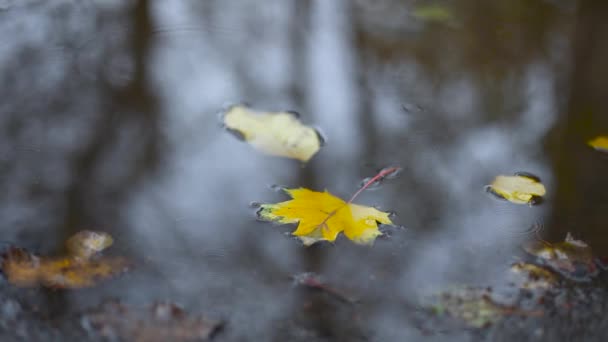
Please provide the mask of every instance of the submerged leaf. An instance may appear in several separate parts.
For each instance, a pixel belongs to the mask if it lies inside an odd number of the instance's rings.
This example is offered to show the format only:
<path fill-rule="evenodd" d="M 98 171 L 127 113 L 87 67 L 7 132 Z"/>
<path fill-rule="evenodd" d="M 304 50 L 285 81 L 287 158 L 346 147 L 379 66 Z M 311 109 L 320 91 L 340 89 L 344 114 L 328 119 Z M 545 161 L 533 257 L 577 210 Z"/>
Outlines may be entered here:
<path fill-rule="evenodd" d="M 315 155 L 322 145 L 322 140 L 318 132 L 313 128 L 302 124 L 295 113 L 291 112 L 279 112 L 273 113 L 257 112 L 247 107 L 238 105 L 232 107 L 223 115 L 223 122 L 226 128 L 233 132 L 237 133 L 243 139 L 259 150 L 272 155 L 287 157 L 296 159 L 306 162 Z"/>
<path fill-rule="evenodd" d="M 437 302 L 433 307 L 434 311 L 439 314 L 445 314 L 461 320 L 471 327 L 482 328 L 492 324 L 498 321 L 507 313 L 507 309 L 503 306 L 494 302 L 491 297 L 491 293 L 486 288 L 466 287 L 458 287 L 451 290 L 440 293 L 436 298 Z"/>
<path fill-rule="evenodd" d="M 544 186 L 537 177 L 528 175 L 523 173 L 520 173 L 513 176 L 498 175 L 488 187 L 488 191 L 510 202 L 518 204 L 534 204 L 545 195 L 546 191 Z"/>
<path fill-rule="evenodd" d="M 74 235 L 67 240 L 66 245 L 68 251 L 71 256 L 87 259 L 107 248 L 113 244 L 113 240 L 111 236 L 104 232 L 86 230 L 82 230 Z"/>
<path fill-rule="evenodd" d="M 381 233 L 378 228 L 378 223 L 387 224 L 392 224 L 388 213 L 380 211 L 375 208 L 349 203 L 327 192 L 318 192 L 303 188 L 283 190 L 293 199 L 288 201 L 275 204 L 262 204 L 258 213 L 259 218 L 268 221 L 272 221 L 284 224 L 298 223 L 298 227 L 292 234 L 300 238 L 305 245 L 310 245 L 323 240 L 333 242 L 342 231 L 346 237 L 358 244 L 371 244 Z"/>
<path fill-rule="evenodd" d="M 557 243 L 550 243 L 542 241 L 536 241 L 529 243 L 523 245 L 523 249 L 530 254 L 538 258 L 540 262 L 563 275 L 574 280 L 589 280 L 589 277 L 596 275 L 598 271 L 594 261 L 592 250 L 585 242 L 579 240 L 575 240 L 569 232 L 564 241 Z"/>
<path fill-rule="evenodd" d="M 555 274 L 539 266 L 530 263 L 520 262 L 516 262 L 510 268 L 511 274 L 517 277 L 517 284 L 519 288 L 531 290 L 542 289 L 548 289 L 554 286 L 557 282 L 557 278 Z"/>
<path fill-rule="evenodd" d="M 597 150 L 603 152 L 608 152 L 608 136 L 599 136 L 589 141 L 588 140 L 588 145 Z"/>
<path fill-rule="evenodd" d="M 454 17 L 450 9 L 445 6 L 437 4 L 430 4 L 432 5 L 417 6 L 412 12 L 412 16 L 419 19 L 431 22 L 448 22 L 453 21 Z"/>
<path fill-rule="evenodd" d="M 207 341 L 223 326 L 221 321 L 198 316 L 190 315 L 180 307 L 172 303 L 158 303 L 146 308 L 137 308 L 128 306 L 118 302 L 105 302 L 100 308 L 85 315 L 81 321 L 84 328 L 92 334 L 101 336 L 111 340 L 119 340 L 140 342 L 169 341 Z"/>
<path fill-rule="evenodd" d="M 67 244 L 70 255 L 63 257 L 40 257 L 29 253 L 24 249 L 13 247 L 5 253 L 2 263 L 2 270 L 9 282 L 15 286 L 24 287 L 42 286 L 54 288 L 81 288 L 94 286 L 98 281 L 105 279 L 126 271 L 129 264 L 126 259 L 119 257 L 106 257 L 94 258 L 100 251 L 108 247 L 112 242 L 110 236 L 102 232 L 83 231 L 68 239 Z"/>

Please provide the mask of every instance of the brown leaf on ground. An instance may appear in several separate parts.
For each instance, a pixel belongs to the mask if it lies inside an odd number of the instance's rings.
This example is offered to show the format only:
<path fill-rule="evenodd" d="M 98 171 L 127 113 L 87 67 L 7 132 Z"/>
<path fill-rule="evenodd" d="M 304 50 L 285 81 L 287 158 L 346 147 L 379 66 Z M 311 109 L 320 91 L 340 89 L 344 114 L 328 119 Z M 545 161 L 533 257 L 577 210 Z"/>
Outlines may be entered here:
<path fill-rule="evenodd" d="M 183 309 L 172 303 L 158 303 L 146 308 L 134 308 L 115 301 L 105 303 L 98 309 L 86 315 L 83 320 L 83 327 L 90 332 L 106 338 L 140 342 L 183 341 L 207 341 L 221 328 L 223 322 L 198 316 L 188 315 Z"/>

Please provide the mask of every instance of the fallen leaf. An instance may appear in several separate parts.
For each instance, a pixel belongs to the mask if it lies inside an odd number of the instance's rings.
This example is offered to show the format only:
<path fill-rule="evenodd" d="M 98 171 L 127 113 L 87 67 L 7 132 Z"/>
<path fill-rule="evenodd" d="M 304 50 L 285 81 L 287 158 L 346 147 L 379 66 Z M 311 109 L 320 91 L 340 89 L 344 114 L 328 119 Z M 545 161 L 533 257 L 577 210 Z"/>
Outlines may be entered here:
<path fill-rule="evenodd" d="M 96 257 L 96 255 L 112 243 L 109 235 L 100 232 L 82 231 L 71 238 L 67 241 L 68 249 L 72 254 L 62 257 L 41 257 L 31 254 L 23 249 L 15 247 L 10 248 L 3 256 L 2 265 L 2 270 L 8 281 L 12 284 L 19 287 L 26 287 L 43 286 L 53 288 L 82 288 L 94 286 L 98 282 L 126 271 L 129 264 L 125 258 L 117 257 Z"/>
<path fill-rule="evenodd" d="M 378 223 L 387 224 L 392 224 L 388 212 L 383 212 L 371 207 L 353 204 L 354 199 L 365 190 L 369 188 L 376 183 L 396 176 L 402 168 L 399 167 L 386 167 L 381 170 L 373 177 L 366 181 L 347 202 L 325 191 L 319 192 L 304 188 L 292 189 L 281 189 L 293 198 L 287 201 L 275 204 L 260 204 L 257 214 L 259 219 L 286 224 L 293 223 L 298 223 L 298 227 L 292 234 L 298 237 L 306 245 L 310 245 L 322 240 L 334 242 L 340 232 L 344 232 L 347 238 L 359 244 L 372 244 L 376 237 L 383 234 L 378 230 Z"/>
<path fill-rule="evenodd" d="M 537 204 L 542 198 L 545 195 L 546 191 L 544 186 L 537 177 L 527 173 L 519 173 L 512 176 L 498 175 L 487 188 L 487 191 L 501 198 L 513 203 L 520 204 Z"/>
<path fill-rule="evenodd" d="M 608 152 L 608 136 L 599 136 L 595 138 L 588 141 L 588 145 L 597 150 L 603 152 Z"/>
<path fill-rule="evenodd" d="M 347 202 L 325 191 L 321 192 L 314 191 L 304 188 L 297 189 L 283 189 L 293 199 L 291 200 L 275 204 L 262 204 L 258 213 L 259 218 L 268 221 L 272 221 L 284 224 L 298 223 L 298 227 L 292 234 L 300 238 L 305 245 L 310 245 L 323 240 L 333 242 L 342 231 L 346 237 L 358 244 L 371 244 L 381 233 L 378 228 L 378 223 L 387 224 L 392 224 L 388 213 L 380 211 L 374 208 L 355 204 Z"/>
<path fill-rule="evenodd" d="M 542 263 L 548 267 L 573 280 L 584 281 L 588 280 L 598 273 L 591 248 L 583 241 L 574 239 L 569 232 L 564 241 L 557 243 L 551 243 L 544 241 L 534 241 L 527 243 L 522 246 L 525 251 L 534 256 Z"/>
<path fill-rule="evenodd" d="M 554 273 L 534 264 L 522 262 L 517 262 L 510 266 L 511 274 L 515 276 L 518 288 L 531 290 L 544 289 L 548 289 L 554 287 L 558 281 L 557 277 Z"/>
<path fill-rule="evenodd" d="M 272 155 L 287 157 L 306 162 L 315 155 L 320 148 L 323 141 L 319 133 L 313 128 L 302 124 L 294 112 L 278 112 L 274 113 L 258 112 L 241 105 L 228 108 L 223 117 L 223 122 L 226 128 L 259 150 Z"/>
<path fill-rule="evenodd" d="M 217 320 L 188 315 L 182 308 L 172 303 L 158 303 L 146 308 L 137 308 L 128 306 L 116 301 L 104 303 L 100 308 L 84 316 L 81 321 L 84 327 L 89 333 L 99 335 L 111 340 L 118 340 L 142 342 L 169 341 L 200 341 L 209 340 L 221 327 L 223 323 Z"/>

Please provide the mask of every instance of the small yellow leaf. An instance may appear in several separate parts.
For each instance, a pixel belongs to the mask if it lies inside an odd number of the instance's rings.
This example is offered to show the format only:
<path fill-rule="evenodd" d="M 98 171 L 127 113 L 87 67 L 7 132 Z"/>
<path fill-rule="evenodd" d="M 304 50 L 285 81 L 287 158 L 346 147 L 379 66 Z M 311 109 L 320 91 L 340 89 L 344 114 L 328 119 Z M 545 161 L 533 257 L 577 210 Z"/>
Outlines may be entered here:
<path fill-rule="evenodd" d="M 305 245 L 310 245 L 323 240 L 333 242 L 342 231 L 346 237 L 358 244 L 371 244 L 377 236 L 382 234 L 378 229 L 378 223 L 387 224 L 392 224 L 388 213 L 380 211 L 375 208 L 349 203 L 327 192 L 318 192 L 303 188 L 297 189 L 285 189 L 286 193 L 293 198 L 291 200 L 275 204 L 262 204 L 258 214 L 261 219 L 285 224 L 298 223 L 298 227 L 292 234 L 300 238 Z"/>
<path fill-rule="evenodd" d="M 589 141 L 588 140 L 588 145 L 599 151 L 606 152 L 608 152 L 608 136 L 599 136 Z"/>
<path fill-rule="evenodd" d="M 513 203 L 522 204 L 534 204 L 535 201 L 545 195 L 546 191 L 544 186 L 537 178 L 530 176 L 521 174 L 519 175 L 510 176 L 498 175 L 488 187 L 489 191 L 502 198 Z"/>
<path fill-rule="evenodd" d="M 269 113 L 257 112 L 245 106 L 233 106 L 223 115 L 223 122 L 226 128 L 242 137 L 246 141 L 260 151 L 273 155 L 287 157 L 300 160 L 306 162 L 315 155 L 322 145 L 322 141 L 318 132 L 313 128 L 302 124 L 293 112 L 283 112 Z"/>

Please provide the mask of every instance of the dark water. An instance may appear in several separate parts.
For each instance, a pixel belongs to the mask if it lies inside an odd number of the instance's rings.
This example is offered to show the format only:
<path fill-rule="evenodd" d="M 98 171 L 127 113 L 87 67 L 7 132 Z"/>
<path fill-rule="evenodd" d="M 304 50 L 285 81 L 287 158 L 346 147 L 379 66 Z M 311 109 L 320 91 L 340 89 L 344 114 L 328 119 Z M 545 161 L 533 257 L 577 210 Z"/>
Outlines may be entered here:
<path fill-rule="evenodd" d="M 53 317 L 69 317 L 112 297 L 143 306 L 156 300 L 174 300 L 190 311 L 225 319 L 228 324 L 217 340 L 440 340 L 447 336 L 425 335 L 412 320 L 412 309 L 422 295 L 455 283 L 497 285 L 536 224 L 545 241 L 561 241 L 568 232 L 589 243 L 597 255 L 608 255 L 607 215 L 608 203 L 608 156 L 586 146 L 586 141 L 598 135 L 608 135 L 608 21 L 608 5 L 603 1 L 320 1 L 20 1 L 0 1 L 0 183 L 0 224 L 2 239 L 43 254 L 60 253 L 65 239 L 81 228 L 111 232 L 116 242 L 110 253 L 130 256 L 138 265 L 131 273 L 88 290 L 70 291 L 20 290 L 3 283 L 3 291 Z M 288 235 L 292 227 L 257 222 L 250 202 L 280 202 L 285 196 L 271 189 L 272 185 L 326 190 L 348 199 L 365 178 L 388 166 L 402 167 L 400 175 L 361 195 L 356 202 L 395 212 L 397 225 L 371 247 L 356 246 L 346 239 L 307 248 Z M 261 154 L 223 130 L 218 115 L 228 105 L 242 102 L 264 111 L 296 110 L 304 122 L 319 128 L 328 142 L 308 164 Z M 497 200 L 483 190 L 496 175 L 523 171 L 537 175 L 548 188 L 544 204 L 531 207 Z M 357 305 L 344 304 L 323 293 L 306 291 L 292 286 L 291 275 L 310 271 L 361 300 Z M 485 335 L 457 330 L 449 338 L 498 338 L 516 330 L 525 338 L 539 338 L 538 331 L 523 323 L 515 329 L 498 328 Z M 55 336 L 78 336 L 78 328 L 62 328 Z M 21 328 L 41 318 L 35 315 L 22 319 Z M 3 328 L 7 338 L 19 333 Z"/>

